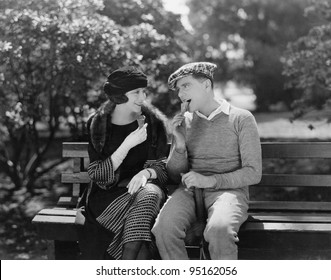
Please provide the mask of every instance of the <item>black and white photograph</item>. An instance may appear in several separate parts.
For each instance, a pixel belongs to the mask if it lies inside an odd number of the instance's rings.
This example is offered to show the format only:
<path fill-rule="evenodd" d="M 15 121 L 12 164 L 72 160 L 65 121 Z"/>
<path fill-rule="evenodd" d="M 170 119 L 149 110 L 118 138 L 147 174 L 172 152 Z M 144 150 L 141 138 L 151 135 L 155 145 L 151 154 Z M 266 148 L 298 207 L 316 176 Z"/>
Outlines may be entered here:
<path fill-rule="evenodd" d="M 263 268 L 294 263 L 293 270 L 311 265 L 310 277 L 314 277 L 313 271 L 331 264 L 331 132 L 331 1 L 325 0 L 0 0 L 0 259 L 11 268 L 20 260 L 41 265 L 64 264 L 73 261 L 87 269 L 90 263 L 93 277 L 107 276 L 116 279 L 147 277 L 198 279 L 225 276 L 241 279 L 250 263 Z M 298 277 L 280 270 L 276 274 L 283 277 Z M 159 264 L 157 271 L 143 267 L 153 264 Z M 251 271 L 248 277 L 267 278 Z M 119 275 L 116 266 L 127 270 Z"/>

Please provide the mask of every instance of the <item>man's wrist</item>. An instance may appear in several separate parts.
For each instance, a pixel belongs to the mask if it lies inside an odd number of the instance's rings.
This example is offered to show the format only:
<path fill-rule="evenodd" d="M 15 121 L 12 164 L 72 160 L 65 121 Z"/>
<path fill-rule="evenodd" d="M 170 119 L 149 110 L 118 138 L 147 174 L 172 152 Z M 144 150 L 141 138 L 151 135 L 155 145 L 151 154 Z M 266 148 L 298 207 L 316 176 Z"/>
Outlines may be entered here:
<path fill-rule="evenodd" d="M 179 146 L 180 147 L 176 146 L 175 149 L 176 152 L 182 154 L 184 154 L 186 152 L 186 148 L 184 145 L 183 147 Z"/>
<path fill-rule="evenodd" d="M 210 182 L 210 188 L 216 188 L 217 186 L 217 180 L 215 176 L 209 176 Z"/>

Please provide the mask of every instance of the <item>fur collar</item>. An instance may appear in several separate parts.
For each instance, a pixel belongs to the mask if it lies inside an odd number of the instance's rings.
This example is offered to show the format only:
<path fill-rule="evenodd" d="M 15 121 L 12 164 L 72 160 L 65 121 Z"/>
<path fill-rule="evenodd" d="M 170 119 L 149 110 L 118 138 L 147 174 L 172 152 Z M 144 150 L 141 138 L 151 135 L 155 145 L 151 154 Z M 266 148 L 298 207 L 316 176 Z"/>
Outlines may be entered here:
<path fill-rule="evenodd" d="M 107 125 L 111 120 L 111 115 L 115 108 L 116 104 L 109 100 L 108 100 L 99 107 L 95 113 L 91 115 L 87 123 L 87 127 L 91 141 L 93 146 L 97 152 L 101 153 L 105 144 L 106 138 L 106 133 L 110 133 L 107 130 Z M 158 133 L 157 129 L 158 123 L 162 123 L 166 132 L 169 136 L 168 129 L 168 120 L 166 116 L 162 112 L 152 105 L 145 102 L 142 108 L 142 114 L 146 116 L 149 120 L 152 126 L 152 136 L 155 142 L 157 141 Z M 153 146 L 153 140 L 152 143 Z"/>

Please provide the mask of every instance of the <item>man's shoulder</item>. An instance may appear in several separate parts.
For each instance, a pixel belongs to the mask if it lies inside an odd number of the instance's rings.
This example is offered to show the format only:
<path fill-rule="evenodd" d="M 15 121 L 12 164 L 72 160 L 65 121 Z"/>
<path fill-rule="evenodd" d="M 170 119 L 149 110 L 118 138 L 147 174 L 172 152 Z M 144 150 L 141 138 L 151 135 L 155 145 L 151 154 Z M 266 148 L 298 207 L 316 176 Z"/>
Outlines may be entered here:
<path fill-rule="evenodd" d="M 241 108 L 236 107 L 232 105 L 230 106 L 229 115 L 234 118 L 245 119 L 248 117 L 253 117 L 253 115 L 249 110 Z"/>

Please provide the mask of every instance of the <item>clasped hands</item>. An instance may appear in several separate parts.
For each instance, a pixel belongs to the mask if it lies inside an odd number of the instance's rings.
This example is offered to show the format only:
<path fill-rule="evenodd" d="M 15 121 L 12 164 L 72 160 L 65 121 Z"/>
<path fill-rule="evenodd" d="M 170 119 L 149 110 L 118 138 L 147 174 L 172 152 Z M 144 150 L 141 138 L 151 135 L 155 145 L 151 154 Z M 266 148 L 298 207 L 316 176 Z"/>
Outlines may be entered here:
<path fill-rule="evenodd" d="M 190 171 L 190 172 L 183 174 L 185 173 L 181 173 L 182 178 L 181 180 L 184 186 L 187 188 L 195 187 L 200 188 L 214 188 L 216 184 L 216 178 L 212 176 L 205 176 L 193 171 Z"/>

